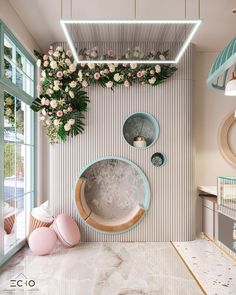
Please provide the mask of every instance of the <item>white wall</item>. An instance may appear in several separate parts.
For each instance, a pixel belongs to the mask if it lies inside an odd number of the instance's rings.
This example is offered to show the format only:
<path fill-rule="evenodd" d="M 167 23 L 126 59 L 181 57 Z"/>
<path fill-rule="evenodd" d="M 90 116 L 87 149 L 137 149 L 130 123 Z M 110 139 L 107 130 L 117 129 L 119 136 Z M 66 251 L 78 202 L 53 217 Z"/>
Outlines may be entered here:
<path fill-rule="evenodd" d="M 222 91 L 213 90 L 208 88 L 206 82 L 210 68 L 215 59 L 219 53 L 209 52 L 196 52 L 194 68 L 194 136 L 196 152 L 196 183 L 199 185 L 216 185 L 217 176 L 236 176 L 236 167 L 231 165 L 224 159 L 219 150 L 217 142 L 217 135 L 219 126 L 226 115 L 236 109 L 236 97 L 226 97 Z"/>
<path fill-rule="evenodd" d="M 33 54 L 33 50 L 35 49 L 39 49 L 39 46 L 32 36 L 23 22 L 19 17 L 17 13 L 7 0 L 0 0 L 0 18 L 9 28 L 12 32 L 26 49 L 31 53 Z"/>

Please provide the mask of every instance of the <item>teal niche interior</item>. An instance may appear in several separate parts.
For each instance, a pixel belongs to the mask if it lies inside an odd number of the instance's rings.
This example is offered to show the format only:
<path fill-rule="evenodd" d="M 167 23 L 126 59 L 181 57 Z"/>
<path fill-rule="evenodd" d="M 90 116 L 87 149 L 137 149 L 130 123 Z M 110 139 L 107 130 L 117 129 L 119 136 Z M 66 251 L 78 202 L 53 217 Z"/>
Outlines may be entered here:
<path fill-rule="evenodd" d="M 125 121 L 123 125 L 123 136 L 126 142 L 131 146 L 135 148 L 147 148 L 153 145 L 157 140 L 159 136 L 160 130 L 159 125 L 157 121 L 151 114 L 144 112 L 137 112 L 128 116 Z"/>
<path fill-rule="evenodd" d="M 118 157 L 104 157 L 92 162 L 82 169 L 76 181 L 74 198 L 76 208 L 83 222 L 93 229 L 100 232 L 113 234 L 118 233 L 125 232 L 131 229 L 140 222 L 149 208 L 151 194 L 148 180 L 143 171 L 134 163 L 124 158 Z"/>

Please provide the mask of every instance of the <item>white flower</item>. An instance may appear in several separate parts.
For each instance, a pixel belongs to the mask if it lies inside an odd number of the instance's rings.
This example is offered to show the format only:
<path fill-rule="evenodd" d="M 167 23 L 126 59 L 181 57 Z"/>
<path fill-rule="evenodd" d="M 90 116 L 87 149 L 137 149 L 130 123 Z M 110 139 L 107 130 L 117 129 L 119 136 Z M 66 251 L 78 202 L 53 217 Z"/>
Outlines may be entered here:
<path fill-rule="evenodd" d="M 66 86 L 65 91 L 66 92 L 70 91 L 69 90 L 68 86 Z"/>
<path fill-rule="evenodd" d="M 44 115 L 43 117 L 42 115 L 40 118 L 41 121 L 44 121 L 45 119 Z"/>
<path fill-rule="evenodd" d="M 52 108 L 56 108 L 57 106 L 58 105 L 56 100 L 52 100 L 50 103 L 50 104 Z"/>
<path fill-rule="evenodd" d="M 59 45 L 56 49 L 56 51 L 62 52 L 63 50 L 64 49 L 60 46 Z"/>
<path fill-rule="evenodd" d="M 6 105 L 12 105 L 13 103 L 13 101 L 11 97 L 7 97 L 5 101 Z"/>
<path fill-rule="evenodd" d="M 43 116 L 46 116 L 47 114 L 46 110 L 44 109 L 46 108 L 42 109 L 42 111 L 41 111 Z"/>
<path fill-rule="evenodd" d="M 43 97 L 41 100 L 41 104 L 44 105 L 45 105 L 45 100 L 47 100 Z"/>
<path fill-rule="evenodd" d="M 74 98 L 75 96 L 73 91 L 69 91 L 69 94 L 71 98 Z"/>
<path fill-rule="evenodd" d="M 6 113 L 7 116 L 10 116 L 12 114 L 12 110 L 9 108 L 7 108 L 5 113 Z"/>
<path fill-rule="evenodd" d="M 133 69 L 137 68 L 137 64 L 133 63 L 130 64 L 131 69 Z"/>
<path fill-rule="evenodd" d="M 52 69 L 56 69 L 57 67 L 57 62 L 53 60 L 50 62 L 50 66 Z"/>
<path fill-rule="evenodd" d="M 108 64 L 108 65 L 110 72 L 115 72 L 115 65 L 113 64 Z"/>
<path fill-rule="evenodd" d="M 47 126 L 51 125 L 51 120 L 49 119 L 46 120 L 46 125 L 49 125 Z"/>
<path fill-rule="evenodd" d="M 66 65 L 69 66 L 71 65 L 71 60 L 68 58 L 66 58 L 65 61 Z"/>
<path fill-rule="evenodd" d="M 91 69 L 94 69 L 95 68 L 95 64 L 93 63 L 88 63 L 88 67 Z"/>
<path fill-rule="evenodd" d="M 53 121 L 54 126 L 58 126 L 60 122 L 60 120 L 56 119 Z"/>
<path fill-rule="evenodd" d="M 74 63 L 70 65 L 69 68 L 69 69 L 71 73 L 76 71 L 76 65 Z"/>
<path fill-rule="evenodd" d="M 59 86 L 61 82 L 58 80 L 56 80 L 53 82 L 56 87 L 56 85 Z"/>
<path fill-rule="evenodd" d="M 156 65 L 155 68 L 156 73 L 160 73 L 161 71 L 161 66 L 160 65 Z"/>
<path fill-rule="evenodd" d="M 163 55 L 159 55 L 159 59 L 162 60 L 166 60 L 165 56 Z"/>
<path fill-rule="evenodd" d="M 120 77 L 119 73 L 116 73 L 113 78 L 115 80 L 113 81 L 119 82 L 121 79 L 121 75 Z"/>
<path fill-rule="evenodd" d="M 75 88 L 77 84 L 77 82 L 75 81 L 73 81 L 69 83 L 69 85 L 71 88 Z"/>
<path fill-rule="evenodd" d="M 69 123 L 67 124 L 74 125 L 75 121 L 74 119 L 71 119 L 67 122 Z"/>
<path fill-rule="evenodd" d="M 43 78 L 46 78 L 46 74 L 45 69 L 44 72 L 43 70 L 41 74 Z"/>
<path fill-rule="evenodd" d="M 152 75 L 154 75 L 155 72 L 153 71 L 155 70 L 151 70 L 150 73 Z"/>
<path fill-rule="evenodd" d="M 151 84 L 154 84 L 156 82 L 156 78 L 154 77 L 151 78 L 147 81 Z"/>
<path fill-rule="evenodd" d="M 111 81 L 110 81 L 105 84 L 107 88 L 111 88 L 113 86 L 113 82 Z"/>
<path fill-rule="evenodd" d="M 68 123 L 67 122 L 64 126 L 65 131 L 69 131 L 71 129 L 71 125 Z"/>
<path fill-rule="evenodd" d="M 82 70 L 79 70 L 78 75 L 78 81 L 81 82 L 82 82 L 83 76 Z"/>
<path fill-rule="evenodd" d="M 53 88 L 54 91 L 59 91 L 60 89 L 59 85 L 54 85 Z"/>
<path fill-rule="evenodd" d="M 38 68 L 39 67 L 41 66 L 41 60 L 39 58 L 36 63 Z"/>

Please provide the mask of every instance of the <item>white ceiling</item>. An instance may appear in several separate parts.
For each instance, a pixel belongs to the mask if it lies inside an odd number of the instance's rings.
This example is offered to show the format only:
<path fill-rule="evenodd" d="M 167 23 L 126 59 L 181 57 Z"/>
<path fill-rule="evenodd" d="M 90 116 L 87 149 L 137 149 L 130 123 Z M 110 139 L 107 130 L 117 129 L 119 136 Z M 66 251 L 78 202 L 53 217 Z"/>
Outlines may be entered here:
<path fill-rule="evenodd" d="M 220 51 L 232 38 L 236 36 L 236 15 L 231 12 L 233 8 L 236 8 L 236 0 L 201 0 L 201 17 L 203 22 L 193 41 L 197 46 L 198 50 L 205 51 Z M 59 21 L 61 17 L 61 0 L 8 0 L 24 23 L 39 46 L 45 52 L 51 43 L 65 40 Z M 62 19 L 71 19 L 71 14 L 73 19 L 135 19 L 135 0 L 92 0 L 88 1 L 80 0 L 62 0 Z M 136 0 L 136 19 L 180 19 L 185 17 L 185 0 Z M 198 0 L 186 0 L 187 4 L 187 18 L 192 19 L 198 18 Z M 71 9 L 71 1 L 72 3 L 72 12 Z"/>

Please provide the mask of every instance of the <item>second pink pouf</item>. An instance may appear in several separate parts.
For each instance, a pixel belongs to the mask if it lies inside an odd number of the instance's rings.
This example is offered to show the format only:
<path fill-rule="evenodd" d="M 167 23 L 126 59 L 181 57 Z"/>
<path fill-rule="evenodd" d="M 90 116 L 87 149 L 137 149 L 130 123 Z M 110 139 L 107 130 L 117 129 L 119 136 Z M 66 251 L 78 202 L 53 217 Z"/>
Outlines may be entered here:
<path fill-rule="evenodd" d="M 72 217 L 66 214 L 61 214 L 57 216 L 52 225 L 51 228 L 53 228 L 56 233 L 58 238 L 61 242 L 64 245 L 68 247 L 72 247 L 78 244 L 80 240 L 80 233 L 79 228 L 75 221 L 74 221 Z"/>

